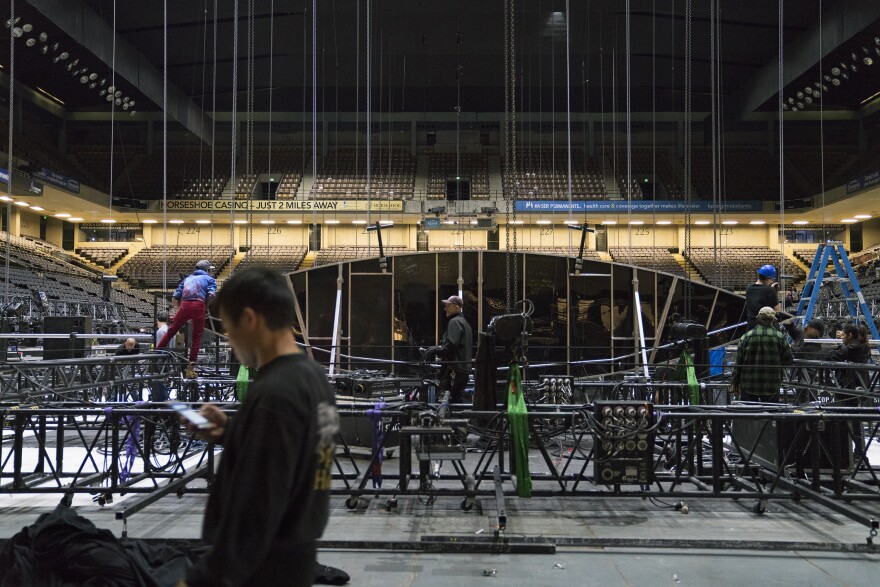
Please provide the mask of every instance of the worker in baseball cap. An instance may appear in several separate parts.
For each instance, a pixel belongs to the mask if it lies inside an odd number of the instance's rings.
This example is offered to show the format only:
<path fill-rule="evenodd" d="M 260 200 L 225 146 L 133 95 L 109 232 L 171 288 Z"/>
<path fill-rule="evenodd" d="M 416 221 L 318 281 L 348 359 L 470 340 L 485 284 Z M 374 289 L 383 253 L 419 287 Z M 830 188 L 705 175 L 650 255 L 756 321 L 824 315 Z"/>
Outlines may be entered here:
<path fill-rule="evenodd" d="M 745 295 L 746 301 L 747 327 L 750 331 L 757 323 L 757 315 L 762 308 L 769 307 L 777 312 L 781 311 L 782 306 L 779 300 L 779 295 L 776 282 L 777 273 L 774 265 L 766 264 L 758 268 L 756 282 L 747 286 Z"/>
<path fill-rule="evenodd" d="M 441 355 L 444 360 L 440 375 L 439 392 L 450 391 L 450 399 L 452 403 L 462 403 L 464 399 L 463 392 L 467 384 L 472 357 L 473 339 L 473 330 L 462 314 L 464 304 L 462 298 L 456 294 L 440 301 L 444 306 L 446 316 L 449 320 L 441 341 Z"/>

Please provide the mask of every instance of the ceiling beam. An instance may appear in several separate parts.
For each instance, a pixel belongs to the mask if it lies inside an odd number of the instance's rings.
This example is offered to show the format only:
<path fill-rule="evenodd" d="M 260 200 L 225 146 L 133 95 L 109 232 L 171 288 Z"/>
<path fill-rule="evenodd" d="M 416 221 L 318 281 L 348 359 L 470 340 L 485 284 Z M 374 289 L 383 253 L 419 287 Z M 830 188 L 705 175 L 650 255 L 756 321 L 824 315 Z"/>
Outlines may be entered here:
<path fill-rule="evenodd" d="M 30 4 L 74 40 L 112 69 L 114 31 L 99 15 L 79 0 L 27 0 Z M 150 100 L 161 107 L 163 103 L 163 75 L 140 52 L 124 39 L 116 34 L 116 73 L 134 86 Z M 209 117 L 177 87 L 169 82 L 167 111 L 169 117 L 179 122 L 188 130 L 208 144 L 212 143 L 212 131 Z"/>
<path fill-rule="evenodd" d="M 876 0 L 849 0 L 833 4 L 822 19 L 821 44 L 822 53 L 820 57 L 824 58 L 862 31 L 867 26 L 880 18 L 880 3 Z M 792 82 L 818 63 L 820 56 L 820 31 L 818 22 L 796 38 L 784 41 L 783 81 L 784 86 Z M 744 86 L 736 96 L 740 117 L 746 117 L 778 93 L 778 53 L 758 72 Z"/>

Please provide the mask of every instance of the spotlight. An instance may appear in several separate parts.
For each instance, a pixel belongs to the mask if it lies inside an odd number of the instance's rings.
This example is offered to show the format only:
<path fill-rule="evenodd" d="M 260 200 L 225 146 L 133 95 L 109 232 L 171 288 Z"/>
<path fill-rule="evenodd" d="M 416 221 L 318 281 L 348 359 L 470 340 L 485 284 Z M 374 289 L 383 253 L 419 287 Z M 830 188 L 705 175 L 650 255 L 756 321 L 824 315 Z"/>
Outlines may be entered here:
<path fill-rule="evenodd" d="M 129 102 L 129 105 L 130 107 L 134 107 L 136 103 L 133 99 L 132 101 Z"/>
<path fill-rule="evenodd" d="M 851 54 L 851 58 L 853 62 L 856 62 L 858 60 L 858 56 L 853 52 Z"/>
<path fill-rule="evenodd" d="M 797 102 L 796 106 L 797 106 L 798 109 L 803 109 L 804 107 L 804 106 L 803 102 Z"/>
<path fill-rule="evenodd" d="M 22 30 L 26 33 L 30 33 L 33 29 L 33 25 L 29 24 L 25 24 L 22 26 Z"/>
<path fill-rule="evenodd" d="M 841 65 L 841 69 L 845 70 L 849 68 L 845 62 L 841 62 L 840 67 Z"/>
<path fill-rule="evenodd" d="M 127 103 L 123 103 L 122 106 L 123 110 L 127 111 L 129 108 L 129 104 Z"/>
<path fill-rule="evenodd" d="M 53 59 L 53 63 L 56 64 L 61 60 L 60 56 L 55 56 Z"/>
<path fill-rule="evenodd" d="M 822 84 L 821 87 L 823 92 L 828 92 L 829 90 L 828 86 L 824 84 Z"/>
<path fill-rule="evenodd" d="M 41 49 L 41 53 L 45 55 L 48 51 L 48 46 L 44 45 Z"/>
<path fill-rule="evenodd" d="M 80 81 L 81 84 L 86 84 L 88 81 L 88 76 L 84 75 L 82 76 L 81 76 L 79 81 Z"/>
<path fill-rule="evenodd" d="M 96 80 L 98 76 L 97 75 L 96 73 L 91 73 L 89 76 L 90 81 L 92 81 Z"/>
<path fill-rule="evenodd" d="M 851 70 L 853 73 L 857 73 L 858 72 L 858 68 L 857 68 L 856 64 L 852 64 L 851 66 Z"/>
<path fill-rule="evenodd" d="M 107 93 L 105 89 L 101 89 L 99 92 L 99 96 L 103 96 Z"/>
<path fill-rule="evenodd" d="M 14 37 L 19 38 L 23 35 L 23 33 L 22 29 L 18 27 L 14 27 L 12 30 L 12 33 Z"/>
<path fill-rule="evenodd" d="M 130 98 L 127 96 L 126 96 L 122 99 L 124 103 L 125 103 L 129 102 Z"/>
<path fill-rule="evenodd" d="M 51 47 L 53 52 L 57 52 L 57 51 L 59 47 L 59 43 L 57 42 L 55 42 Z"/>
<path fill-rule="evenodd" d="M 120 105 L 122 104 L 122 100 L 118 98 L 116 98 L 115 103 L 116 105 Z"/>
<path fill-rule="evenodd" d="M 75 62 L 70 62 L 66 67 L 68 71 L 72 71 L 74 68 L 76 64 Z"/>
<path fill-rule="evenodd" d="M 840 75 L 841 71 L 840 68 L 839 68 L 835 66 L 835 67 L 832 68 L 831 72 L 835 77 Z"/>
<path fill-rule="evenodd" d="M 797 107 L 793 107 L 792 110 L 792 112 L 797 112 L 798 110 L 798 108 Z"/>
<path fill-rule="evenodd" d="M 61 60 L 65 60 L 69 58 L 69 53 L 66 51 L 64 51 L 60 53 L 59 57 Z"/>
<path fill-rule="evenodd" d="M 112 94 L 107 94 L 106 99 L 108 102 L 112 102 L 113 101 L 113 97 Z"/>
<path fill-rule="evenodd" d="M 84 74 L 88 73 L 89 70 L 88 67 L 84 67 L 81 69 L 81 73 Z"/>
<path fill-rule="evenodd" d="M 874 62 L 873 58 L 869 55 L 865 55 L 862 60 L 865 65 L 868 66 L 872 66 Z"/>
<path fill-rule="evenodd" d="M 788 104 L 784 103 L 783 102 L 782 108 L 783 110 L 787 110 L 789 109 Z"/>
<path fill-rule="evenodd" d="M 14 19 L 14 20 L 10 18 L 10 19 L 6 21 L 6 28 L 8 29 L 17 24 L 21 19 L 21 17 L 18 17 Z"/>
<path fill-rule="evenodd" d="M 114 96 L 118 98 L 121 97 L 122 93 L 121 91 L 117 90 L 114 94 Z"/>
<path fill-rule="evenodd" d="M 804 93 L 800 91 L 798 91 L 796 95 L 798 99 L 803 99 L 804 97 Z"/>
<path fill-rule="evenodd" d="M 36 39 L 32 38 L 28 38 L 26 42 L 26 46 L 28 47 L 32 47 L 35 46 L 36 42 Z"/>
<path fill-rule="evenodd" d="M 137 111 L 131 111 L 130 114 L 130 116 L 133 116 L 131 117 L 135 116 L 136 112 Z"/>
<path fill-rule="evenodd" d="M 103 87 L 104 86 L 106 82 L 106 78 L 102 78 L 99 83 L 99 85 Z"/>
<path fill-rule="evenodd" d="M 806 104 L 810 104 L 813 102 L 813 98 L 809 96 L 804 97 L 804 101 Z"/>
<path fill-rule="evenodd" d="M 804 93 L 807 95 L 811 95 L 813 94 L 813 90 L 811 87 L 807 86 L 804 90 Z"/>
<path fill-rule="evenodd" d="M 97 84 L 95 82 L 91 82 L 88 87 L 91 89 L 93 89 L 95 88 Z"/>
<path fill-rule="evenodd" d="M 788 99 L 788 103 L 790 104 L 794 104 L 794 98 L 790 97 Z"/>
<path fill-rule="evenodd" d="M 48 35 L 44 32 L 41 32 L 38 37 L 39 41 L 43 43 L 46 43 L 48 39 Z"/>
<path fill-rule="evenodd" d="M 114 87 L 116 86 L 112 85 L 108 87 L 108 92 L 112 93 L 113 92 L 114 92 L 116 88 Z"/>
<path fill-rule="evenodd" d="M 831 81 L 832 85 L 836 87 L 839 87 L 841 82 L 840 81 L 838 78 L 833 78 Z"/>
<path fill-rule="evenodd" d="M 845 72 L 841 72 L 841 77 L 846 80 L 849 80 L 849 75 Z"/>

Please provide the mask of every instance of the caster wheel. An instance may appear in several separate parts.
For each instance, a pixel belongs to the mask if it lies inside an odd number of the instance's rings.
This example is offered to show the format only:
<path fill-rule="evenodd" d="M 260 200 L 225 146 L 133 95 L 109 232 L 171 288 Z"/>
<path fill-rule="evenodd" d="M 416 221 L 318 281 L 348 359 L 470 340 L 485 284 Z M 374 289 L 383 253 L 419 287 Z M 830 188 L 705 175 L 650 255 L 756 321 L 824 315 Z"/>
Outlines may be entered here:
<path fill-rule="evenodd" d="M 466 497 L 461 500 L 460 507 L 463 511 L 471 511 L 473 507 L 474 503 L 473 498 Z"/>
<path fill-rule="evenodd" d="M 385 451 L 385 458 L 389 459 L 393 458 L 395 451 L 394 449 L 390 449 Z"/>
<path fill-rule="evenodd" d="M 397 499 L 393 498 L 388 500 L 387 499 L 385 506 L 386 511 L 389 511 L 396 510 L 398 506 L 398 502 Z"/>
<path fill-rule="evenodd" d="M 183 495 L 184 497 L 184 493 L 183 489 L 181 489 L 176 492 L 176 494 L 178 499 L 182 499 Z"/>
<path fill-rule="evenodd" d="M 359 498 L 355 496 L 351 496 L 345 501 L 345 505 L 347 509 L 352 510 L 356 509 L 358 505 L 359 499 Z"/>
<path fill-rule="evenodd" d="M 98 505 L 103 506 L 107 504 L 106 499 L 102 496 L 100 497 L 98 497 L 97 501 Z"/>
<path fill-rule="evenodd" d="M 766 512 L 766 500 L 759 500 L 753 505 L 752 510 L 755 514 L 762 515 Z"/>

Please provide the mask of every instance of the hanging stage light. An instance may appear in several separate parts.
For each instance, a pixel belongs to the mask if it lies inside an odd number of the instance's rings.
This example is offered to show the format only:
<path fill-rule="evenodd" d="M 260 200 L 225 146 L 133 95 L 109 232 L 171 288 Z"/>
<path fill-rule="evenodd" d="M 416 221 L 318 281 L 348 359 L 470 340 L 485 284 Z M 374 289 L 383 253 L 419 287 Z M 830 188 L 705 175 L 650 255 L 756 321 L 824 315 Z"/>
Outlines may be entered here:
<path fill-rule="evenodd" d="M 114 96 L 118 98 L 121 97 L 122 93 L 121 91 L 117 90 L 114 94 Z"/>
<path fill-rule="evenodd" d="M 794 104 L 794 98 L 790 97 L 788 99 L 788 103 L 790 104 Z"/>
<path fill-rule="evenodd" d="M 99 96 L 103 96 L 108 92 L 104 89 L 101 89 L 99 92 Z"/>
<path fill-rule="evenodd" d="M 23 35 L 23 31 L 20 27 L 15 27 L 12 29 L 12 33 L 14 37 L 19 38 Z"/>
<path fill-rule="evenodd" d="M 844 79 L 849 80 L 849 75 L 845 72 L 841 72 L 841 77 Z"/>
<path fill-rule="evenodd" d="M 65 60 L 69 58 L 69 53 L 66 51 L 64 51 L 59 54 L 59 58 L 62 60 Z"/>
<path fill-rule="evenodd" d="M 804 107 L 804 106 L 803 102 L 797 102 L 796 106 L 798 107 L 796 108 L 803 109 Z"/>
<path fill-rule="evenodd" d="M 840 86 L 840 82 L 841 83 L 839 78 L 832 78 L 831 82 L 833 86 L 838 87 Z"/>
<path fill-rule="evenodd" d="M 130 116 L 133 116 L 131 117 L 135 116 L 136 112 L 137 111 L 131 111 L 130 114 Z"/>
<path fill-rule="evenodd" d="M 95 88 L 97 84 L 95 82 L 91 82 L 89 85 L 90 90 Z"/>
<path fill-rule="evenodd" d="M 867 66 L 872 66 L 874 62 L 872 57 L 868 48 L 864 46 L 862 46 L 863 55 L 862 60 L 863 64 Z"/>
<path fill-rule="evenodd" d="M 106 82 L 106 78 L 102 78 L 99 83 L 99 85 L 103 87 L 104 86 Z"/>
<path fill-rule="evenodd" d="M 122 100 L 120 98 L 116 98 L 115 102 L 117 106 L 122 104 Z"/>
<path fill-rule="evenodd" d="M 122 107 L 125 111 L 129 110 L 129 104 L 125 102 L 123 102 Z"/>
<path fill-rule="evenodd" d="M 5 25 L 7 29 L 11 28 L 12 26 L 17 24 L 21 19 L 21 17 L 16 17 L 14 20 L 12 19 L 7 20 Z"/>
<path fill-rule="evenodd" d="M 129 102 L 129 106 L 133 108 L 135 106 L 136 102 L 133 100 Z"/>
<path fill-rule="evenodd" d="M 798 108 L 796 107 L 792 107 L 792 111 L 795 112 L 799 111 L 798 110 Z"/>
<path fill-rule="evenodd" d="M 33 29 L 33 25 L 29 24 L 25 24 L 22 26 L 22 30 L 26 33 L 30 33 Z"/>
<path fill-rule="evenodd" d="M 785 103 L 784 102 L 782 106 L 783 110 L 787 110 L 789 109 L 788 104 Z"/>
<path fill-rule="evenodd" d="M 36 39 L 32 38 L 28 38 L 26 42 L 26 46 L 28 47 L 32 47 L 35 46 L 36 42 Z"/>
<path fill-rule="evenodd" d="M 122 99 L 124 103 L 126 103 L 131 99 L 128 96 L 124 96 L 126 97 L 122 97 L 124 98 Z"/>
<path fill-rule="evenodd" d="M 800 91 L 798 91 L 796 95 L 798 99 L 803 99 L 804 97 L 804 93 Z"/>
<path fill-rule="evenodd" d="M 856 64 L 852 64 L 850 68 L 853 73 L 857 73 L 858 72 L 858 68 Z"/>
<path fill-rule="evenodd" d="M 57 52 L 60 44 L 57 42 L 55 42 L 51 47 L 53 52 Z"/>
<path fill-rule="evenodd" d="M 88 81 L 88 76 L 84 75 L 80 77 L 80 83 L 82 84 L 86 84 Z"/>
<path fill-rule="evenodd" d="M 92 81 L 96 80 L 97 78 L 97 74 L 93 72 L 89 76 L 89 80 Z"/>
<path fill-rule="evenodd" d="M 48 46 L 44 45 L 41 49 L 41 53 L 45 55 L 48 51 Z"/>
<path fill-rule="evenodd" d="M 813 100 L 813 98 L 809 96 L 807 96 L 804 98 L 804 102 L 807 104 L 812 104 Z"/>
<path fill-rule="evenodd" d="M 841 73 L 840 67 L 839 69 L 837 66 L 833 67 L 831 71 L 832 75 L 836 77 L 840 75 Z"/>
<path fill-rule="evenodd" d="M 116 88 L 114 87 L 116 86 L 112 85 L 107 88 L 107 89 L 110 93 L 114 92 Z"/>
<path fill-rule="evenodd" d="M 43 43 L 46 43 L 48 39 L 48 35 L 44 32 L 41 32 L 38 37 L 39 41 Z"/>

